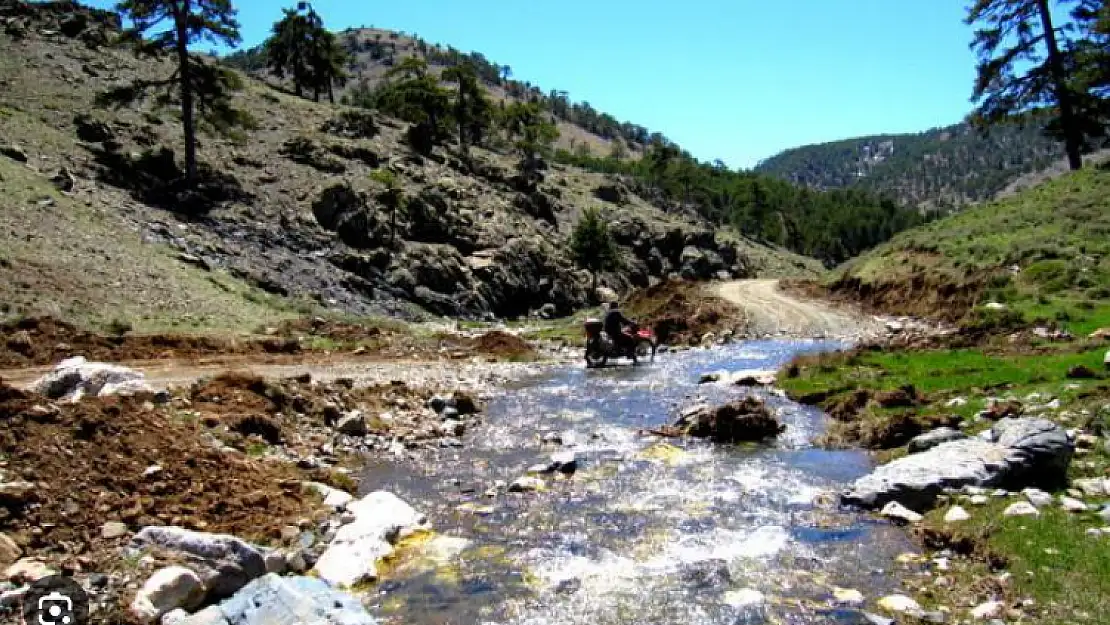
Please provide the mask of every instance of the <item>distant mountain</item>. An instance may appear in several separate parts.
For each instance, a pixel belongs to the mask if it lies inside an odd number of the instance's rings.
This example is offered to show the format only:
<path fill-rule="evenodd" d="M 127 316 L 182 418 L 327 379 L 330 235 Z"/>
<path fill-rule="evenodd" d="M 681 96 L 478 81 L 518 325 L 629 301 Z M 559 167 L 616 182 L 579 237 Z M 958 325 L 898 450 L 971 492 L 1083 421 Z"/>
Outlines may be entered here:
<path fill-rule="evenodd" d="M 944 210 L 992 198 L 1020 176 L 1045 169 L 1061 158 L 1062 147 L 1042 134 L 1042 124 L 1032 121 L 994 127 L 985 136 L 964 123 L 929 130 L 918 134 L 893 134 L 855 138 L 787 150 L 758 164 L 755 171 L 816 189 L 855 187 L 881 193 L 910 205 Z"/>

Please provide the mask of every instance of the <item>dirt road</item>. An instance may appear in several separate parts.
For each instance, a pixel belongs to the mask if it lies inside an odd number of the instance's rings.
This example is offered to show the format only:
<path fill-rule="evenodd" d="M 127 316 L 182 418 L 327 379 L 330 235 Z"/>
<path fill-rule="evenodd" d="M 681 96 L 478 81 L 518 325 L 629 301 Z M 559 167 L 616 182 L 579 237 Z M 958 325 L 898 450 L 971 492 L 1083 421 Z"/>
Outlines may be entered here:
<path fill-rule="evenodd" d="M 880 332 L 883 326 L 876 318 L 854 311 L 836 307 L 826 302 L 802 299 L 779 289 L 779 281 L 770 279 L 753 279 L 732 281 L 715 284 L 709 287 L 714 294 L 741 308 L 748 317 L 750 334 L 758 336 L 773 335 L 800 337 L 853 338 Z"/>

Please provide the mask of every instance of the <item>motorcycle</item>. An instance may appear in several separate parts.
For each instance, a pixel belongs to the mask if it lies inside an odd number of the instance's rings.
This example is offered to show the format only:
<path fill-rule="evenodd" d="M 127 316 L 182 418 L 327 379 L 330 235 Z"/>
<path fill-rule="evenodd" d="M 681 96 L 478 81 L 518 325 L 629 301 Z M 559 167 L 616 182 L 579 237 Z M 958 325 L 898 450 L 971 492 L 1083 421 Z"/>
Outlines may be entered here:
<path fill-rule="evenodd" d="M 626 345 L 618 346 L 614 340 L 604 329 L 603 321 L 591 318 L 586 320 L 584 326 L 587 339 L 585 353 L 587 368 L 604 367 L 609 358 L 616 358 L 625 357 L 631 359 L 634 365 L 645 359 L 653 361 L 658 346 L 655 334 L 650 328 L 641 328 L 634 325 L 632 334 L 626 334 Z"/>

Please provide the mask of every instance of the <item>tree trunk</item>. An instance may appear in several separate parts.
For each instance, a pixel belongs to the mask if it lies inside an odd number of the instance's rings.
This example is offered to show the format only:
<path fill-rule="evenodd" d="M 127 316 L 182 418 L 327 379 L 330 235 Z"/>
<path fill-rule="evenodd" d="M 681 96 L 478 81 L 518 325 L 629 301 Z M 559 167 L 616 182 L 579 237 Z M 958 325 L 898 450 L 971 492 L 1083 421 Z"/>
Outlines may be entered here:
<path fill-rule="evenodd" d="M 188 36 L 187 21 L 191 11 L 190 0 L 184 0 L 180 6 L 179 12 L 174 14 L 176 33 L 176 51 L 178 56 L 183 127 L 185 140 L 186 182 L 190 184 L 194 182 L 197 173 L 196 152 L 196 139 L 194 117 L 194 106 L 191 79 L 190 62 L 188 48 Z"/>
<path fill-rule="evenodd" d="M 335 104 L 334 89 L 333 83 L 329 80 L 327 87 L 328 95 L 330 104 Z"/>
<path fill-rule="evenodd" d="M 1079 130 L 1071 94 L 1068 87 L 1066 73 L 1058 45 L 1048 0 L 1037 0 L 1038 9 L 1040 14 L 1054 90 L 1060 112 L 1060 120 L 1064 135 L 1066 152 L 1070 169 L 1074 171 L 1082 168 L 1082 139 Z"/>

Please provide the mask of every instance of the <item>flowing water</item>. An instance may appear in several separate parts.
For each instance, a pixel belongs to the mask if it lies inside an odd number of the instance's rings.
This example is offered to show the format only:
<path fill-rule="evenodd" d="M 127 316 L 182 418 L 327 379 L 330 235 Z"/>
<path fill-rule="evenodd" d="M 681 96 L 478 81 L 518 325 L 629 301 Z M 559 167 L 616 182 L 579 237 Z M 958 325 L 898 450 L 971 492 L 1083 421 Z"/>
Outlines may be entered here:
<path fill-rule="evenodd" d="M 824 415 L 768 392 L 718 385 L 696 385 L 700 374 L 715 370 L 773 369 L 800 352 L 835 349 L 835 343 L 766 341 L 702 351 L 659 355 L 653 365 L 587 370 L 580 366 L 560 368 L 510 388 L 489 404 L 483 424 L 467 434 L 465 448 L 442 450 L 424 463 L 368 467 L 362 488 L 392 490 L 429 516 L 438 533 L 402 547 L 372 599 L 375 613 L 390 624 L 493 623 L 508 625 L 605 624 L 867 623 L 860 612 L 835 604 L 834 588 L 859 589 L 870 601 L 899 588 L 885 567 L 912 546 L 902 531 L 831 505 L 821 494 L 836 491 L 871 468 L 865 453 L 820 450 L 810 444 L 824 426 Z M 728 447 L 696 441 L 663 441 L 639 431 L 671 421 L 680 408 L 702 401 L 723 402 L 753 392 L 763 395 L 788 427 L 775 443 Z M 545 478 L 547 489 L 537 493 L 485 493 L 499 480 L 510 482 L 554 452 L 576 450 L 580 467 L 572 477 Z M 562 432 L 562 444 L 541 442 L 548 432 Z"/>

